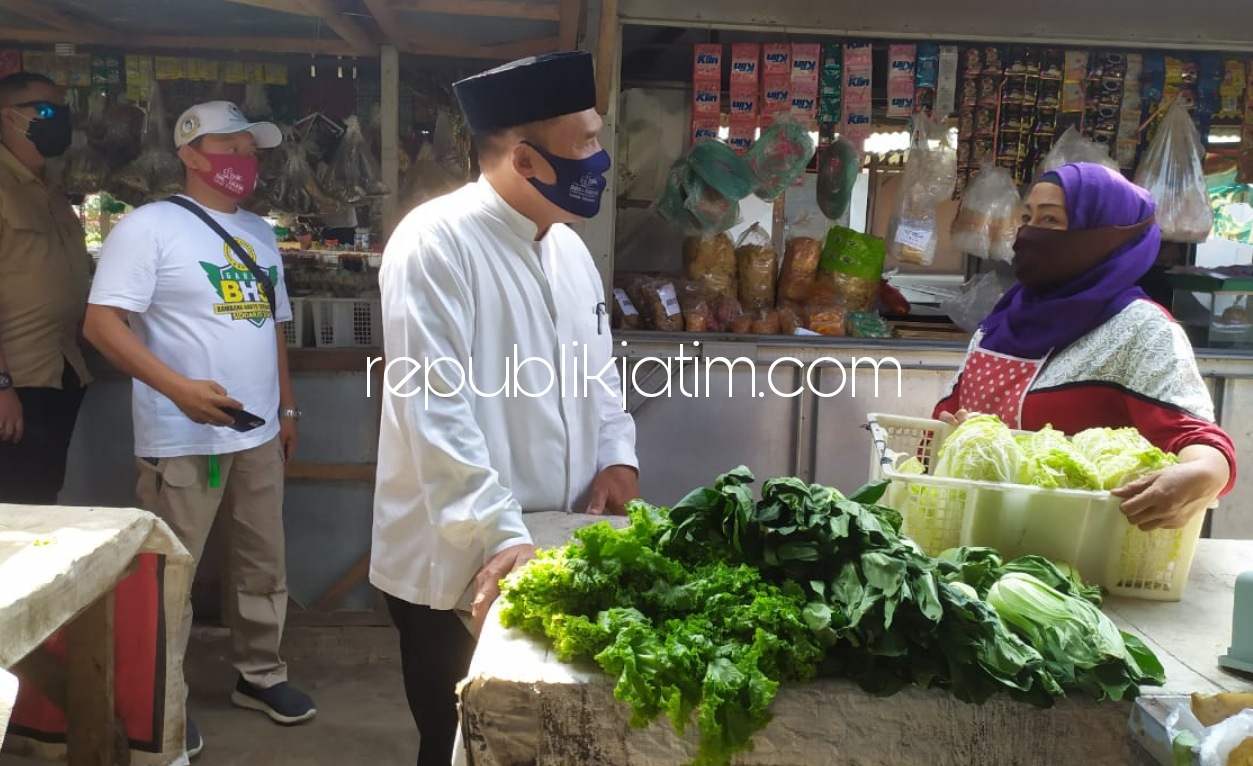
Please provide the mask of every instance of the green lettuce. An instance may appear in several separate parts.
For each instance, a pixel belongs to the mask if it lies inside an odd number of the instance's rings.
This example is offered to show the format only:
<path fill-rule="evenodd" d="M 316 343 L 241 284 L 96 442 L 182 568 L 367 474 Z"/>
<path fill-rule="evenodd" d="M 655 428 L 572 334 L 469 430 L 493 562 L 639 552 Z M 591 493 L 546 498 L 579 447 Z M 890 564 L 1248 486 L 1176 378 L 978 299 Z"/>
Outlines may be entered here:
<path fill-rule="evenodd" d="M 1010 429 L 994 415 L 979 415 L 967 419 L 946 438 L 939 449 L 934 475 L 940 477 L 1006 483 L 1030 483 L 1030 464 L 1024 460 L 1021 448 Z"/>
<path fill-rule="evenodd" d="M 1093 490 L 1103 489 L 1096 466 L 1069 441 L 1063 433 L 1047 425 L 1043 430 L 1019 435 L 1016 440 L 1029 467 L 1026 473 L 1030 479 L 1029 483 L 1046 488 Z"/>
<path fill-rule="evenodd" d="M 1095 466 L 1100 489 L 1113 490 L 1123 486 L 1145 475 L 1177 463 L 1179 458 L 1154 446 L 1134 426 L 1119 429 L 1101 428 L 1089 429 L 1076 434 L 1072 440 L 1075 450 Z"/>

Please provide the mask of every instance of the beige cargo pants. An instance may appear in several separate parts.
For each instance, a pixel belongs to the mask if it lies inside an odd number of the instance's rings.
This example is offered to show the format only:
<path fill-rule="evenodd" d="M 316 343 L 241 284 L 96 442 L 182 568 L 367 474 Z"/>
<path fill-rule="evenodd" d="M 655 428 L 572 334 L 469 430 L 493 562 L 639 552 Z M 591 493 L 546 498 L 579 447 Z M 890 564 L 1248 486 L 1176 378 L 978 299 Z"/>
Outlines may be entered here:
<path fill-rule="evenodd" d="M 197 569 L 218 511 L 226 511 L 229 593 L 226 622 L 230 630 L 234 665 L 246 682 L 265 689 L 287 680 L 287 668 L 279 653 L 287 607 L 284 528 L 283 521 L 284 459 L 278 438 L 251 450 L 218 456 L 220 479 L 218 487 L 209 487 L 210 457 L 196 456 L 157 459 L 155 465 L 147 459 L 139 458 L 137 496 L 142 508 L 162 518 L 192 555 Z M 193 620 L 189 603 L 179 635 L 173 638 L 180 652 L 185 654 Z"/>

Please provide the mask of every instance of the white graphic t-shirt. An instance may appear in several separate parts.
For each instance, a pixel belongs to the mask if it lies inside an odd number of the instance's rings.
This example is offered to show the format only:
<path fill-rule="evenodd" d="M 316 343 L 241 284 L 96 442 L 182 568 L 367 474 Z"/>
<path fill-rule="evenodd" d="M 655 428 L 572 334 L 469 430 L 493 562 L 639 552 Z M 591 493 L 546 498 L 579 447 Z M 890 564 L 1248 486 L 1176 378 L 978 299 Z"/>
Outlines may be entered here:
<path fill-rule="evenodd" d="M 93 304 L 116 307 L 131 312 L 129 323 L 138 337 L 158 359 L 187 379 L 216 381 L 248 411 L 266 420 L 265 425 L 245 434 L 220 426 L 195 424 L 172 401 L 140 381 L 133 382 L 133 412 L 136 456 L 152 458 L 227 454 L 257 447 L 277 436 L 279 396 L 276 328 L 265 294 L 249 270 L 221 237 L 190 212 L 173 204 L 160 202 L 137 208 L 117 224 L 103 245 L 89 300 Z M 274 282 L 279 323 L 292 320 L 276 238 L 266 221 L 243 209 L 229 215 L 205 208 L 241 245 Z"/>

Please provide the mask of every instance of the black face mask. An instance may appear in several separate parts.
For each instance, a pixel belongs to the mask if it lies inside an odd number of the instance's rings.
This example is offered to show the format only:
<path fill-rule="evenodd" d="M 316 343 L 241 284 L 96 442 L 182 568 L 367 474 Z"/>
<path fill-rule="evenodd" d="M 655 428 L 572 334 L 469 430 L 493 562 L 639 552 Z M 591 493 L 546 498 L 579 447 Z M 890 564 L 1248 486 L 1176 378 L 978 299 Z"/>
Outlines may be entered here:
<path fill-rule="evenodd" d="M 27 135 L 41 155 L 50 158 L 61 157 L 70 147 L 72 142 L 73 128 L 68 110 L 59 110 L 55 116 L 51 118 L 32 121 L 27 131 Z"/>
<path fill-rule="evenodd" d="M 70 148 L 73 136 L 73 127 L 69 109 L 63 106 L 58 106 L 51 117 L 31 119 L 25 134 L 41 155 L 47 158 L 60 157 Z"/>

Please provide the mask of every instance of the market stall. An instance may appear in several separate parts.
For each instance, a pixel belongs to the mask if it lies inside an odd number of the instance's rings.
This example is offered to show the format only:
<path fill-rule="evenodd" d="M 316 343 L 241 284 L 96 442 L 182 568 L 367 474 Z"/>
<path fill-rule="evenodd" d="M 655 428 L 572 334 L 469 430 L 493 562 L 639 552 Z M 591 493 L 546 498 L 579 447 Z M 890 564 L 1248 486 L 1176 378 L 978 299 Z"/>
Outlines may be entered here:
<path fill-rule="evenodd" d="M 589 228 L 593 253 L 601 258 L 622 351 L 634 367 L 624 399 L 639 423 L 646 495 L 671 500 L 683 492 L 688 470 L 720 472 L 736 462 L 847 487 L 855 485 L 864 462 L 851 446 L 869 411 L 928 415 L 962 359 L 972 331 L 1008 286 L 1019 191 L 1045 169 L 1084 157 L 1109 164 L 1155 191 L 1166 236 L 1157 264 L 1141 286 L 1185 322 L 1221 422 L 1243 452 L 1253 447 L 1247 425 L 1235 417 L 1234 405 L 1249 396 L 1249 346 L 1241 341 L 1245 300 L 1239 291 L 1253 255 L 1226 211 L 1252 179 L 1247 157 L 1253 138 L 1247 106 L 1253 40 L 1229 28 L 1201 36 L 1153 17 L 1104 8 L 1080 24 L 1063 9 L 1040 10 L 1028 39 L 972 5 L 927 9 L 911 3 L 850 14 L 810 3 L 768 11 L 742 4 L 674 8 L 643 0 L 622 3 L 614 41 L 615 91 L 611 116 L 620 171 L 612 182 L 617 204 Z M 1242 538 L 1253 532 L 1241 513 L 1215 513 L 1206 534 Z M 1223 508 L 1238 508 L 1251 495 L 1244 476 Z M 1220 164 L 1231 177 L 1219 182 L 1203 168 Z M 1226 12 L 1215 8 L 1196 14 L 1211 25 Z M 874 392 L 874 362 L 888 383 Z M 1196 272 L 1226 266 L 1221 277 Z M 1153 179 L 1175 178 L 1169 189 Z"/>

